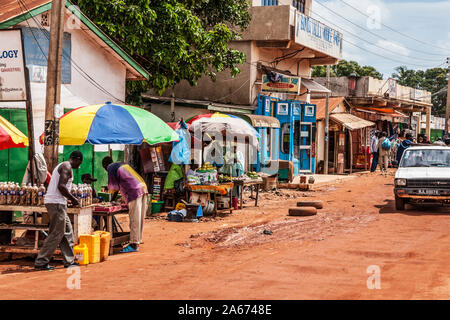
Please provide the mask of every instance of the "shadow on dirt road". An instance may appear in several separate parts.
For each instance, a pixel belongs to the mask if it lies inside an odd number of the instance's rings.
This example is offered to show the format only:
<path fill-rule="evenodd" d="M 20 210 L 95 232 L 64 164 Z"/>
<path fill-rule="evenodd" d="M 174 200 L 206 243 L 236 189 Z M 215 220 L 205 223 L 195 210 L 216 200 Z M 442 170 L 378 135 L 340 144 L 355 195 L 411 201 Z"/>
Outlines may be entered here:
<path fill-rule="evenodd" d="M 426 216 L 435 215 L 450 215 L 450 206 L 446 206 L 426 204 L 420 205 L 406 204 L 405 211 L 395 210 L 395 204 L 394 200 L 386 200 L 384 205 L 376 205 L 375 207 L 379 208 L 379 214 L 402 214 L 410 216 L 417 216 L 428 215 Z"/>

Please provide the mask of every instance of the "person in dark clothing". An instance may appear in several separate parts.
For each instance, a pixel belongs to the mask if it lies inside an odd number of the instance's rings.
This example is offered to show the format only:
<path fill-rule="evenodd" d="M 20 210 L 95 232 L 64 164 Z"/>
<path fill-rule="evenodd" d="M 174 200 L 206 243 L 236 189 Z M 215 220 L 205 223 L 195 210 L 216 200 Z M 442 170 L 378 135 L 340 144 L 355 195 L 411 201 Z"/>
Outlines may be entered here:
<path fill-rule="evenodd" d="M 378 151 L 378 142 L 380 133 L 377 129 L 371 139 L 370 150 L 371 153 L 373 157 L 372 162 L 371 168 L 370 170 L 371 172 L 375 172 L 378 165 L 378 156 L 379 158 Z"/>
<path fill-rule="evenodd" d="M 400 163 L 400 161 L 405 150 L 411 146 L 412 140 L 412 135 L 409 133 L 406 134 L 406 139 L 401 142 L 398 147 L 396 158 L 397 162 Z"/>

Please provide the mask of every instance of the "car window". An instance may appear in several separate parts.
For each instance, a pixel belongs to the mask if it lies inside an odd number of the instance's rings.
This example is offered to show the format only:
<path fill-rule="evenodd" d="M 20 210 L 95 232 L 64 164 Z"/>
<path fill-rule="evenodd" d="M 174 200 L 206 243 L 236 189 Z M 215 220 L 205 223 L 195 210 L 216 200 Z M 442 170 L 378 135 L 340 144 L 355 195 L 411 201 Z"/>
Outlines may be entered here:
<path fill-rule="evenodd" d="M 406 150 L 404 155 L 401 160 L 400 167 L 450 167 L 450 147 L 448 150 L 442 149 L 434 149 L 410 150 Z"/>

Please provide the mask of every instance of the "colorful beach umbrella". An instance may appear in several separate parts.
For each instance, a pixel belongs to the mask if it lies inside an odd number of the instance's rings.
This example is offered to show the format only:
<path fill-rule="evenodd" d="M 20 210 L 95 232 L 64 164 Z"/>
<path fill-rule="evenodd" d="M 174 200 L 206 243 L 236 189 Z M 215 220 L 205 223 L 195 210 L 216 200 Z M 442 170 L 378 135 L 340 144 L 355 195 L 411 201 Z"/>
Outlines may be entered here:
<path fill-rule="evenodd" d="M 258 132 L 247 122 L 241 118 L 233 115 L 218 113 L 211 113 L 207 114 L 203 114 L 190 118 L 185 122 L 191 125 L 190 131 L 194 131 L 200 129 L 204 132 L 206 132 L 210 134 L 219 133 L 225 130 L 227 134 L 239 136 L 246 136 L 253 137 L 257 140 L 259 140 L 260 136 Z"/>
<path fill-rule="evenodd" d="M 0 150 L 11 148 L 23 148 L 28 146 L 28 138 L 19 130 L 8 121 L 0 115 Z"/>
<path fill-rule="evenodd" d="M 175 141 L 179 139 L 178 134 L 167 125 L 163 120 L 151 113 L 143 109 L 127 105 L 119 105 L 108 103 L 105 104 L 86 106 L 75 109 L 65 114 L 60 118 L 59 131 L 59 145 L 81 145 L 85 143 L 96 144 L 130 144 L 139 145 L 146 141 L 150 145 L 161 143 Z"/>

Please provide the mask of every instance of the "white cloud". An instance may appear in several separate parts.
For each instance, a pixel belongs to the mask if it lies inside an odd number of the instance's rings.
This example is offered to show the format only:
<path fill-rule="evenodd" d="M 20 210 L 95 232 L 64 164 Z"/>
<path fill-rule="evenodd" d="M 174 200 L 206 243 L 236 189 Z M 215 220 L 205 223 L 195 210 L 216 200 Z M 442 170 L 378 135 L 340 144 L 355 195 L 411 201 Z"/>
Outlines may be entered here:
<path fill-rule="evenodd" d="M 377 43 L 378 46 L 388 49 L 388 50 L 396 52 L 403 56 L 409 56 L 410 54 L 410 50 L 406 48 L 401 44 L 390 41 L 380 40 L 378 40 Z"/>

